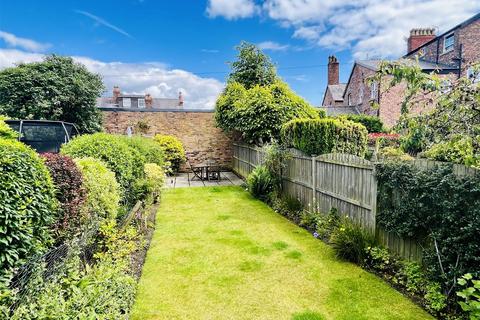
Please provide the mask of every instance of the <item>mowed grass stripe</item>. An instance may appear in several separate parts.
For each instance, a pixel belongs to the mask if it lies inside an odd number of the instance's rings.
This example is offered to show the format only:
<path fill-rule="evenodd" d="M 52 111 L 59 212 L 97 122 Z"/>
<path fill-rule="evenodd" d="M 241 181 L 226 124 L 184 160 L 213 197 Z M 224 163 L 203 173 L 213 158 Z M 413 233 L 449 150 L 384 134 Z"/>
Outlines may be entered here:
<path fill-rule="evenodd" d="M 268 206 L 253 198 L 239 187 L 176 188 L 165 191 L 157 218 L 157 226 L 147 257 L 132 314 L 132 319 L 348 319 L 430 319 L 429 315 L 380 279 L 356 266 L 336 259 L 331 248 L 271 210 Z"/>

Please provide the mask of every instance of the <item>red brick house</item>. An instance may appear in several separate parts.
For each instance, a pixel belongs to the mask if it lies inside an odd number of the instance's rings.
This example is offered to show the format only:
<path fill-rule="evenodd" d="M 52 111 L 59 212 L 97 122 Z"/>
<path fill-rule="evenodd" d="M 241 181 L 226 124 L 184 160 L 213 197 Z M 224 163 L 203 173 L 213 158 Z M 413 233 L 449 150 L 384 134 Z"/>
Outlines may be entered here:
<path fill-rule="evenodd" d="M 471 76 L 471 64 L 480 61 L 480 13 L 436 37 L 432 28 L 412 29 L 407 42 L 407 54 L 397 61 L 407 64 L 416 64 L 416 58 L 423 71 L 427 73 L 436 72 L 447 77 L 457 78 L 461 76 Z M 366 80 L 377 72 L 381 60 L 367 60 L 355 62 L 343 92 L 342 99 L 331 99 L 333 91 L 330 84 L 331 72 L 331 61 L 336 62 L 336 58 L 329 57 L 328 75 L 329 83 L 325 91 L 322 107 L 329 115 L 335 115 L 341 113 L 355 113 L 379 116 L 388 127 L 392 126 L 398 121 L 405 88 L 405 84 L 400 84 L 388 90 L 384 90 L 381 84 L 375 83 L 368 84 Z M 372 102 L 377 102 L 379 107 L 375 109 L 371 107 Z M 421 109 L 414 112 L 421 112 Z"/>
<path fill-rule="evenodd" d="M 118 86 L 114 86 L 111 97 L 101 97 L 97 99 L 97 107 L 102 108 L 116 108 L 140 110 L 145 109 L 179 109 L 183 107 L 183 97 L 180 91 L 178 99 L 164 98 L 155 98 L 148 94 L 143 95 L 127 94 L 123 94 Z"/>

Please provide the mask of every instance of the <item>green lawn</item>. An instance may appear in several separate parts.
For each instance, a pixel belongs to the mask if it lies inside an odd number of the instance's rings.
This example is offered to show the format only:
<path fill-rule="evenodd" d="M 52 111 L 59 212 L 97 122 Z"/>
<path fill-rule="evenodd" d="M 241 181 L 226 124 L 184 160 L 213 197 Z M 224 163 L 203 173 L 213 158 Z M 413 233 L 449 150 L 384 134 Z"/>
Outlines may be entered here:
<path fill-rule="evenodd" d="M 163 195 L 162 204 L 157 216 L 157 227 L 148 253 L 132 315 L 133 319 L 321 319 L 430 319 L 429 315 L 375 276 L 352 264 L 339 261 L 335 258 L 331 248 L 279 215 L 238 187 L 215 187 L 211 188 L 188 188 L 167 190 Z"/>

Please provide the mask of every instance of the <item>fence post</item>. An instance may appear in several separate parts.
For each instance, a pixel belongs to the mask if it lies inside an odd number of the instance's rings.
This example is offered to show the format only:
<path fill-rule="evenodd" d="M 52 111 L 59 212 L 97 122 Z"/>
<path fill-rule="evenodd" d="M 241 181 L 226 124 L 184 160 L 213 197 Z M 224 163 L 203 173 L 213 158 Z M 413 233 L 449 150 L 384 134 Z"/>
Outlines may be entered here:
<path fill-rule="evenodd" d="M 312 163 L 312 204 L 312 208 L 313 206 L 316 210 L 317 209 L 316 200 L 316 156 L 314 155 L 313 154 L 311 159 Z"/>

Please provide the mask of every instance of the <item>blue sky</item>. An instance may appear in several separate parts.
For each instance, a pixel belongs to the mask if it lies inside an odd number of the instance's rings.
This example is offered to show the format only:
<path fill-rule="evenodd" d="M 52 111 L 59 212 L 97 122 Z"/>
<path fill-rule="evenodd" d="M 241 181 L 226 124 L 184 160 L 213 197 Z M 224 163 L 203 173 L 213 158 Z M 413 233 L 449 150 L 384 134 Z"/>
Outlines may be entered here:
<path fill-rule="evenodd" d="M 227 62 L 235 58 L 235 46 L 243 40 L 255 43 L 262 47 L 277 65 L 279 74 L 298 93 L 316 106 L 321 103 L 326 81 L 326 64 L 328 55 L 335 53 L 341 62 L 341 80 L 346 81 L 354 59 L 398 57 L 405 52 L 405 38 L 410 28 L 436 26 L 441 32 L 480 11 L 480 2 L 468 0 L 398 0 L 386 1 L 364 0 L 355 1 L 333 0 L 185 0 L 179 1 L 129 0 L 105 1 L 82 0 L 74 1 L 0 1 L 0 69 L 21 61 L 37 61 L 47 52 L 73 56 L 93 71 L 102 74 L 109 89 L 116 83 L 125 91 L 135 93 L 148 92 L 161 97 L 175 97 L 181 89 L 188 105 L 198 108 L 211 107 L 222 87 L 229 70 Z"/>

